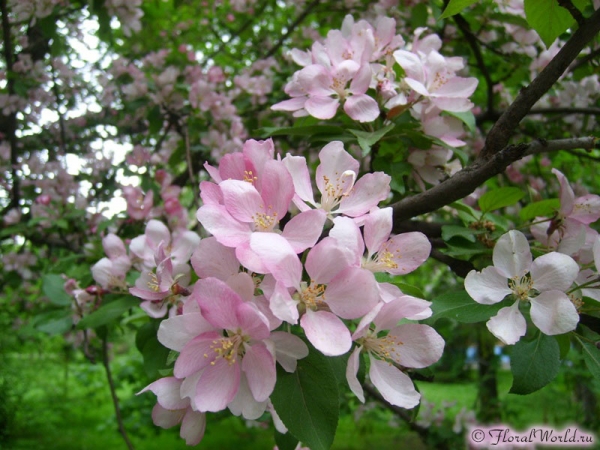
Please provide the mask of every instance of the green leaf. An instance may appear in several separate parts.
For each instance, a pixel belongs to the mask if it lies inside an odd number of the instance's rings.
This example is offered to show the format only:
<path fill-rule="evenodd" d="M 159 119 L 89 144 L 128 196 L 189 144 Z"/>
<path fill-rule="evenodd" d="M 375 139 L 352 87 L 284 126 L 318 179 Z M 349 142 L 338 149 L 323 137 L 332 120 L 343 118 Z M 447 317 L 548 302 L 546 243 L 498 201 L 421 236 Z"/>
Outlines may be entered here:
<path fill-rule="evenodd" d="M 450 0 L 446 8 L 442 14 L 439 19 L 444 19 L 450 17 L 459 13 L 464 9 L 477 2 L 479 0 Z"/>
<path fill-rule="evenodd" d="M 550 217 L 554 215 L 556 211 L 560 210 L 560 199 L 547 199 L 529 204 L 522 208 L 519 214 L 520 218 L 524 221 L 532 220 L 537 217 Z"/>
<path fill-rule="evenodd" d="M 576 334 L 575 336 L 576 340 L 581 344 L 583 357 L 584 360 L 588 369 L 594 378 L 598 381 L 600 381 L 600 349 L 595 345 L 591 343 L 581 340 Z"/>
<path fill-rule="evenodd" d="M 565 359 L 569 352 L 571 347 L 571 342 L 570 335 L 567 333 L 563 334 L 554 336 L 559 346 L 560 354 L 559 358 L 561 360 Z"/>
<path fill-rule="evenodd" d="M 525 0 L 524 5 L 525 13 L 528 24 L 532 28 L 539 34 L 546 47 L 550 47 L 555 40 L 575 23 L 574 19 L 567 9 L 560 7 L 558 0 Z"/>
<path fill-rule="evenodd" d="M 391 283 L 397 286 L 404 294 L 408 295 L 422 299 L 425 299 L 425 295 L 420 288 L 402 282 L 398 282 L 392 281 Z"/>
<path fill-rule="evenodd" d="M 291 434 L 313 450 L 325 450 L 330 448 L 335 436 L 339 414 L 339 398 L 338 385 L 335 374 L 327 358 L 311 346 L 308 356 L 298 361 L 298 365 L 295 373 L 289 373 L 278 366 L 277 382 L 271 397 L 272 402 L 279 416 Z"/>
<path fill-rule="evenodd" d="M 480 219 L 481 213 L 477 211 L 471 207 L 465 204 L 459 202 L 455 202 L 448 205 L 451 207 L 472 217 L 473 219 L 478 220 Z"/>
<path fill-rule="evenodd" d="M 52 304 L 64 306 L 68 305 L 72 302 L 71 296 L 68 295 L 64 289 L 65 280 L 59 274 L 45 274 L 42 279 L 42 291 Z"/>
<path fill-rule="evenodd" d="M 41 314 L 36 317 L 36 321 L 35 328 L 50 335 L 62 334 L 71 330 L 73 324 L 71 311 L 67 309 L 62 309 Z"/>
<path fill-rule="evenodd" d="M 282 434 L 275 430 L 275 442 L 278 450 L 295 450 L 299 442 L 291 433 Z"/>
<path fill-rule="evenodd" d="M 254 132 L 260 137 L 264 139 L 273 136 L 312 136 L 320 134 L 344 134 L 344 129 L 338 126 L 322 125 L 309 125 L 311 126 L 287 127 L 266 127 L 258 129 Z"/>
<path fill-rule="evenodd" d="M 357 137 L 358 143 L 362 150 L 363 157 L 369 154 L 372 146 L 380 140 L 390 131 L 396 126 L 394 124 L 390 124 L 382 128 L 373 132 L 367 132 L 358 130 L 354 130 L 350 129 L 348 131 Z"/>
<path fill-rule="evenodd" d="M 476 302 L 464 291 L 450 292 L 442 295 L 433 299 L 431 308 L 433 312 L 431 319 L 435 321 L 441 318 L 448 318 L 453 319 L 461 323 L 475 323 L 485 321 L 497 314 L 500 309 L 505 306 L 502 302 L 497 303 L 493 305 L 483 305 Z"/>
<path fill-rule="evenodd" d="M 477 128 L 474 114 L 470 110 L 465 112 L 445 112 L 449 115 L 455 117 L 463 122 L 471 133 L 475 132 Z"/>
<path fill-rule="evenodd" d="M 473 243 L 476 241 L 475 234 L 474 230 L 472 229 L 456 225 L 443 225 L 442 228 L 442 237 L 445 242 L 451 239 L 456 236 L 462 237 Z"/>
<path fill-rule="evenodd" d="M 545 386 L 554 379 L 558 372 L 560 367 L 560 352 L 559 345 L 554 337 L 546 335 L 540 332 L 537 338 L 529 342 L 522 340 L 517 343 L 513 348 L 511 354 L 511 369 L 513 376 L 513 383 L 509 393 L 524 395 L 537 391 Z"/>
<path fill-rule="evenodd" d="M 162 345 L 158 340 L 155 333 L 150 339 L 146 340 L 141 350 L 144 360 L 143 365 L 145 371 L 149 378 L 153 379 L 158 377 L 160 375 L 160 371 L 167 368 L 167 362 L 170 352 L 170 350 Z"/>
<path fill-rule="evenodd" d="M 103 325 L 109 324 L 121 316 L 125 312 L 131 308 L 140 304 L 140 299 L 128 296 L 126 297 L 122 297 L 102 306 L 96 311 L 84 317 L 78 322 L 77 327 L 79 329 L 96 328 Z"/>
<path fill-rule="evenodd" d="M 485 213 L 515 204 L 524 196 L 524 192 L 520 189 L 515 187 L 504 187 L 500 188 L 494 189 L 482 195 L 479 199 L 478 203 L 482 212 Z"/>

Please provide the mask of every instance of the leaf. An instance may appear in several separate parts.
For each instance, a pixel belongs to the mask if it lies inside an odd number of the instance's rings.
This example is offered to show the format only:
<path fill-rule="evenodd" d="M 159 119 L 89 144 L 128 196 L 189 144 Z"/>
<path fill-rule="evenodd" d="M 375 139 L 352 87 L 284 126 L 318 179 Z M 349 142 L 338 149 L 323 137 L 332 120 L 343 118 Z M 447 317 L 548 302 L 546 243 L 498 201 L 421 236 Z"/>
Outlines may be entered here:
<path fill-rule="evenodd" d="M 363 157 L 369 154 L 372 146 L 384 137 L 388 132 L 392 130 L 395 126 L 394 124 L 390 124 L 382 128 L 373 132 L 367 132 L 358 130 L 354 130 L 350 129 L 348 131 L 357 137 L 358 143 L 362 150 Z"/>
<path fill-rule="evenodd" d="M 456 225 L 443 225 L 442 228 L 442 237 L 445 242 L 451 239 L 456 236 L 462 237 L 473 243 L 476 241 L 474 230 L 472 229 Z"/>
<path fill-rule="evenodd" d="M 474 114 L 470 110 L 465 112 L 445 112 L 449 115 L 455 117 L 463 122 L 467 127 L 470 132 L 473 133 L 476 131 L 476 123 Z"/>
<path fill-rule="evenodd" d="M 138 329 L 135 340 L 136 346 L 142 355 L 144 360 L 143 363 L 144 369 L 148 377 L 153 379 L 159 377 L 164 371 L 168 372 L 172 369 L 167 369 L 175 360 L 178 354 L 163 346 L 157 339 L 157 334 L 161 320 L 152 320 L 146 323 Z"/>
<path fill-rule="evenodd" d="M 546 199 L 526 205 L 519 213 L 520 218 L 524 221 L 532 220 L 537 217 L 550 217 L 554 215 L 556 211 L 560 210 L 560 199 Z"/>
<path fill-rule="evenodd" d="M 62 334 L 71 330 L 73 324 L 71 311 L 67 309 L 62 309 L 41 314 L 36 317 L 36 321 L 35 328 L 50 335 Z"/>
<path fill-rule="evenodd" d="M 102 306 L 96 311 L 82 318 L 77 325 L 77 329 L 97 328 L 97 327 L 111 323 L 118 318 L 125 312 L 131 308 L 140 304 L 140 300 L 136 298 L 127 296 L 129 297 L 122 297 Z"/>
<path fill-rule="evenodd" d="M 567 356 L 570 350 L 571 346 L 571 342 L 569 334 L 565 333 L 566 334 L 556 335 L 554 336 L 559 346 L 560 353 L 559 357 L 562 361 Z"/>
<path fill-rule="evenodd" d="M 453 208 L 454 208 L 459 211 L 465 213 L 473 218 L 473 219 L 478 220 L 480 219 L 481 213 L 480 213 L 471 207 L 465 204 L 459 202 L 455 202 L 448 205 Z"/>
<path fill-rule="evenodd" d="M 582 348 L 583 358 L 589 371 L 596 380 L 600 382 L 600 349 L 595 345 L 591 343 L 583 341 L 575 334 L 575 339 L 581 344 Z"/>
<path fill-rule="evenodd" d="M 42 290 L 44 294 L 50 301 L 52 303 L 56 305 L 65 306 L 71 304 L 72 300 L 70 296 L 65 292 L 64 285 L 65 281 L 59 274 L 45 274 L 42 279 Z"/>
<path fill-rule="evenodd" d="M 295 450 L 299 442 L 290 432 L 283 434 L 275 430 L 275 442 L 278 450 Z"/>
<path fill-rule="evenodd" d="M 554 379 L 558 372 L 560 367 L 560 352 L 559 345 L 554 337 L 546 335 L 540 332 L 537 338 L 529 342 L 522 340 L 517 343 L 513 348 L 511 354 L 511 369 L 513 376 L 513 383 L 509 392 L 515 394 L 526 395 L 541 389 Z"/>
<path fill-rule="evenodd" d="M 271 396 L 271 400 L 279 416 L 291 434 L 313 450 L 322 450 L 329 449 L 335 437 L 339 414 L 339 400 L 338 385 L 335 374 L 327 358 L 313 347 L 309 347 L 310 351 L 308 356 L 298 361 L 298 365 L 295 373 L 288 373 L 278 366 L 277 383 Z"/>
<path fill-rule="evenodd" d="M 525 195 L 520 189 L 515 187 L 503 187 L 495 189 L 484 194 L 479 199 L 478 203 L 482 212 L 485 213 L 515 204 Z"/>
<path fill-rule="evenodd" d="M 441 318 L 450 318 L 456 320 L 461 323 L 474 323 L 486 321 L 497 313 L 504 306 L 503 301 L 493 305 L 483 305 L 476 302 L 464 291 L 450 292 L 442 295 L 433 299 L 431 308 L 433 312 L 431 319 L 435 321 Z"/>
<path fill-rule="evenodd" d="M 444 19 L 450 17 L 459 13 L 464 9 L 477 2 L 479 0 L 450 0 L 446 8 L 442 14 L 439 19 Z"/>
<path fill-rule="evenodd" d="M 574 19 L 568 11 L 560 6 L 558 0 L 524 0 L 525 15 L 529 26 L 535 30 L 540 36 L 547 48 L 550 47 L 555 40 L 575 23 Z"/>
<path fill-rule="evenodd" d="M 319 134 L 344 134 L 344 129 L 340 127 L 327 125 L 309 125 L 311 126 L 287 127 L 266 127 L 258 129 L 255 131 L 260 138 L 267 138 L 273 136 L 313 136 Z"/>

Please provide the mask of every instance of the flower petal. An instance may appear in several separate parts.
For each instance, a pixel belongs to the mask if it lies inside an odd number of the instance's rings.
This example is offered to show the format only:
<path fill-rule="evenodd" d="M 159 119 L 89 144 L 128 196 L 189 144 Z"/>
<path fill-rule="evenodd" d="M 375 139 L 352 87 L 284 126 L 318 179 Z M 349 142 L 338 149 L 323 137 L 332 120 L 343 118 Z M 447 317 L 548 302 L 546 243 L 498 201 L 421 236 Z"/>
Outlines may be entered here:
<path fill-rule="evenodd" d="M 394 366 L 385 361 L 376 359 L 370 355 L 370 359 L 371 363 L 369 373 L 370 379 L 380 392 L 387 402 L 393 405 L 409 409 L 415 407 L 419 402 L 421 396 L 415 389 L 413 382 L 407 375 Z"/>
<path fill-rule="evenodd" d="M 504 343 L 508 345 L 514 345 L 526 332 L 526 322 L 524 317 L 519 310 L 519 302 L 517 301 L 511 306 L 500 309 L 497 315 L 488 320 L 487 325 L 488 330 Z"/>
<path fill-rule="evenodd" d="M 558 290 L 543 292 L 535 298 L 530 299 L 531 304 L 531 308 L 530 312 L 533 323 L 545 334 L 550 335 L 554 335 L 566 333 L 575 329 L 579 321 L 579 316 L 575 307 L 566 294 Z"/>

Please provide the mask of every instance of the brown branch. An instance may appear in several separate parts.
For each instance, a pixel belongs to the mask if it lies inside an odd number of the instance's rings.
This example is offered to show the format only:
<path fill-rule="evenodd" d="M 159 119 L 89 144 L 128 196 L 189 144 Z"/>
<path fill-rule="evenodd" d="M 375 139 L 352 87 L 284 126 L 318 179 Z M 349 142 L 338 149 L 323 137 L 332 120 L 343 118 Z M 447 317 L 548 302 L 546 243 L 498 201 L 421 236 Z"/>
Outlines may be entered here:
<path fill-rule="evenodd" d="M 589 150 L 595 149 L 600 141 L 597 137 L 585 137 L 583 138 L 575 138 L 551 140 L 552 141 L 541 140 L 535 141 L 529 144 L 529 148 L 525 151 L 525 156 L 530 155 L 555 151 L 580 149 Z"/>
<path fill-rule="evenodd" d="M 467 275 L 470 271 L 475 270 L 475 266 L 470 262 L 454 258 L 445 254 L 434 248 L 433 248 L 430 255 L 434 259 L 447 265 L 454 273 L 463 278 Z"/>
<path fill-rule="evenodd" d="M 115 409 L 115 413 L 119 431 L 129 450 L 134 450 L 133 445 L 129 439 L 126 431 L 123 422 L 119 405 L 119 401 L 116 393 L 116 389 L 114 383 L 110 369 L 108 354 L 108 347 L 107 338 L 105 335 L 102 339 L 102 358 L 110 390 L 113 403 Z"/>
<path fill-rule="evenodd" d="M 567 10 L 576 21 L 580 27 L 585 23 L 585 19 L 583 15 L 572 2 L 571 0 L 558 0 L 558 4 L 563 8 Z"/>
<path fill-rule="evenodd" d="M 493 88 L 495 83 L 492 79 L 487 67 L 485 64 L 477 38 L 472 32 L 468 23 L 460 14 L 454 15 L 454 20 L 470 46 L 477 63 L 477 65 L 486 83 L 487 103 L 486 111 L 485 115 L 494 116 L 494 95 Z"/>
<path fill-rule="evenodd" d="M 522 89 L 517 97 L 491 129 L 486 139 L 485 145 L 480 154 L 480 158 L 485 160 L 489 159 L 506 147 L 516 128 L 538 100 L 551 88 L 588 43 L 600 32 L 600 10 L 594 13 L 571 37 L 552 60 L 532 82 L 529 86 Z"/>

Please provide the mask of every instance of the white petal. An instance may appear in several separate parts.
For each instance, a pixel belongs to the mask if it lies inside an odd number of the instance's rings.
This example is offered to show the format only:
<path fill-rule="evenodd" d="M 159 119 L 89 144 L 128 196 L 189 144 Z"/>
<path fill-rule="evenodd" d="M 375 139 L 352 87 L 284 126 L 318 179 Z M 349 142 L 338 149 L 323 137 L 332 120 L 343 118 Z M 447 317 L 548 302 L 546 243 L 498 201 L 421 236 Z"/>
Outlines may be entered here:
<path fill-rule="evenodd" d="M 415 389 L 413 382 L 409 377 L 394 366 L 387 362 L 370 357 L 371 363 L 369 373 L 371 380 L 383 396 L 390 404 L 409 409 L 414 407 L 419 403 L 420 395 Z"/>
<path fill-rule="evenodd" d="M 511 307 L 507 307 L 500 309 L 497 315 L 488 320 L 487 325 L 488 330 L 501 341 L 508 345 L 514 345 L 526 332 L 526 322 L 524 317 L 518 308 L 519 306 L 519 302 L 515 302 Z"/>
<path fill-rule="evenodd" d="M 533 283 L 533 287 L 539 291 L 547 291 L 554 290 L 565 291 L 571 287 L 579 272 L 579 268 L 576 262 L 570 257 L 561 253 L 553 252 L 541 256 L 534 261 L 531 267 L 531 275 Z"/>
<path fill-rule="evenodd" d="M 521 232 L 512 230 L 500 237 L 493 251 L 493 263 L 500 273 L 509 278 L 516 276 L 522 276 L 528 272 L 532 261 L 532 257 L 527 239 Z"/>
<path fill-rule="evenodd" d="M 534 298 L 530 299 L 531 304 L 531 308 L 530 312 L 533 323 L 545 334 L 550 335 L 554 335 L 566 333 L 575 329 L 579 321 L 579 316 L 575 307 L 566 294 L 560 291 L 547 291 Z"/>
<path fill-rule="evenodd" d="M 469 295 L 477 302 L 481 304 L 494 304 L 503 300 L 505 296 L 512 293 L 508 286 L 508 279 L 495 267 L 492 266 L 484 268 L 481 272 L 471 271 L 466 277 L 464 283 L 465 288 Z"/>

